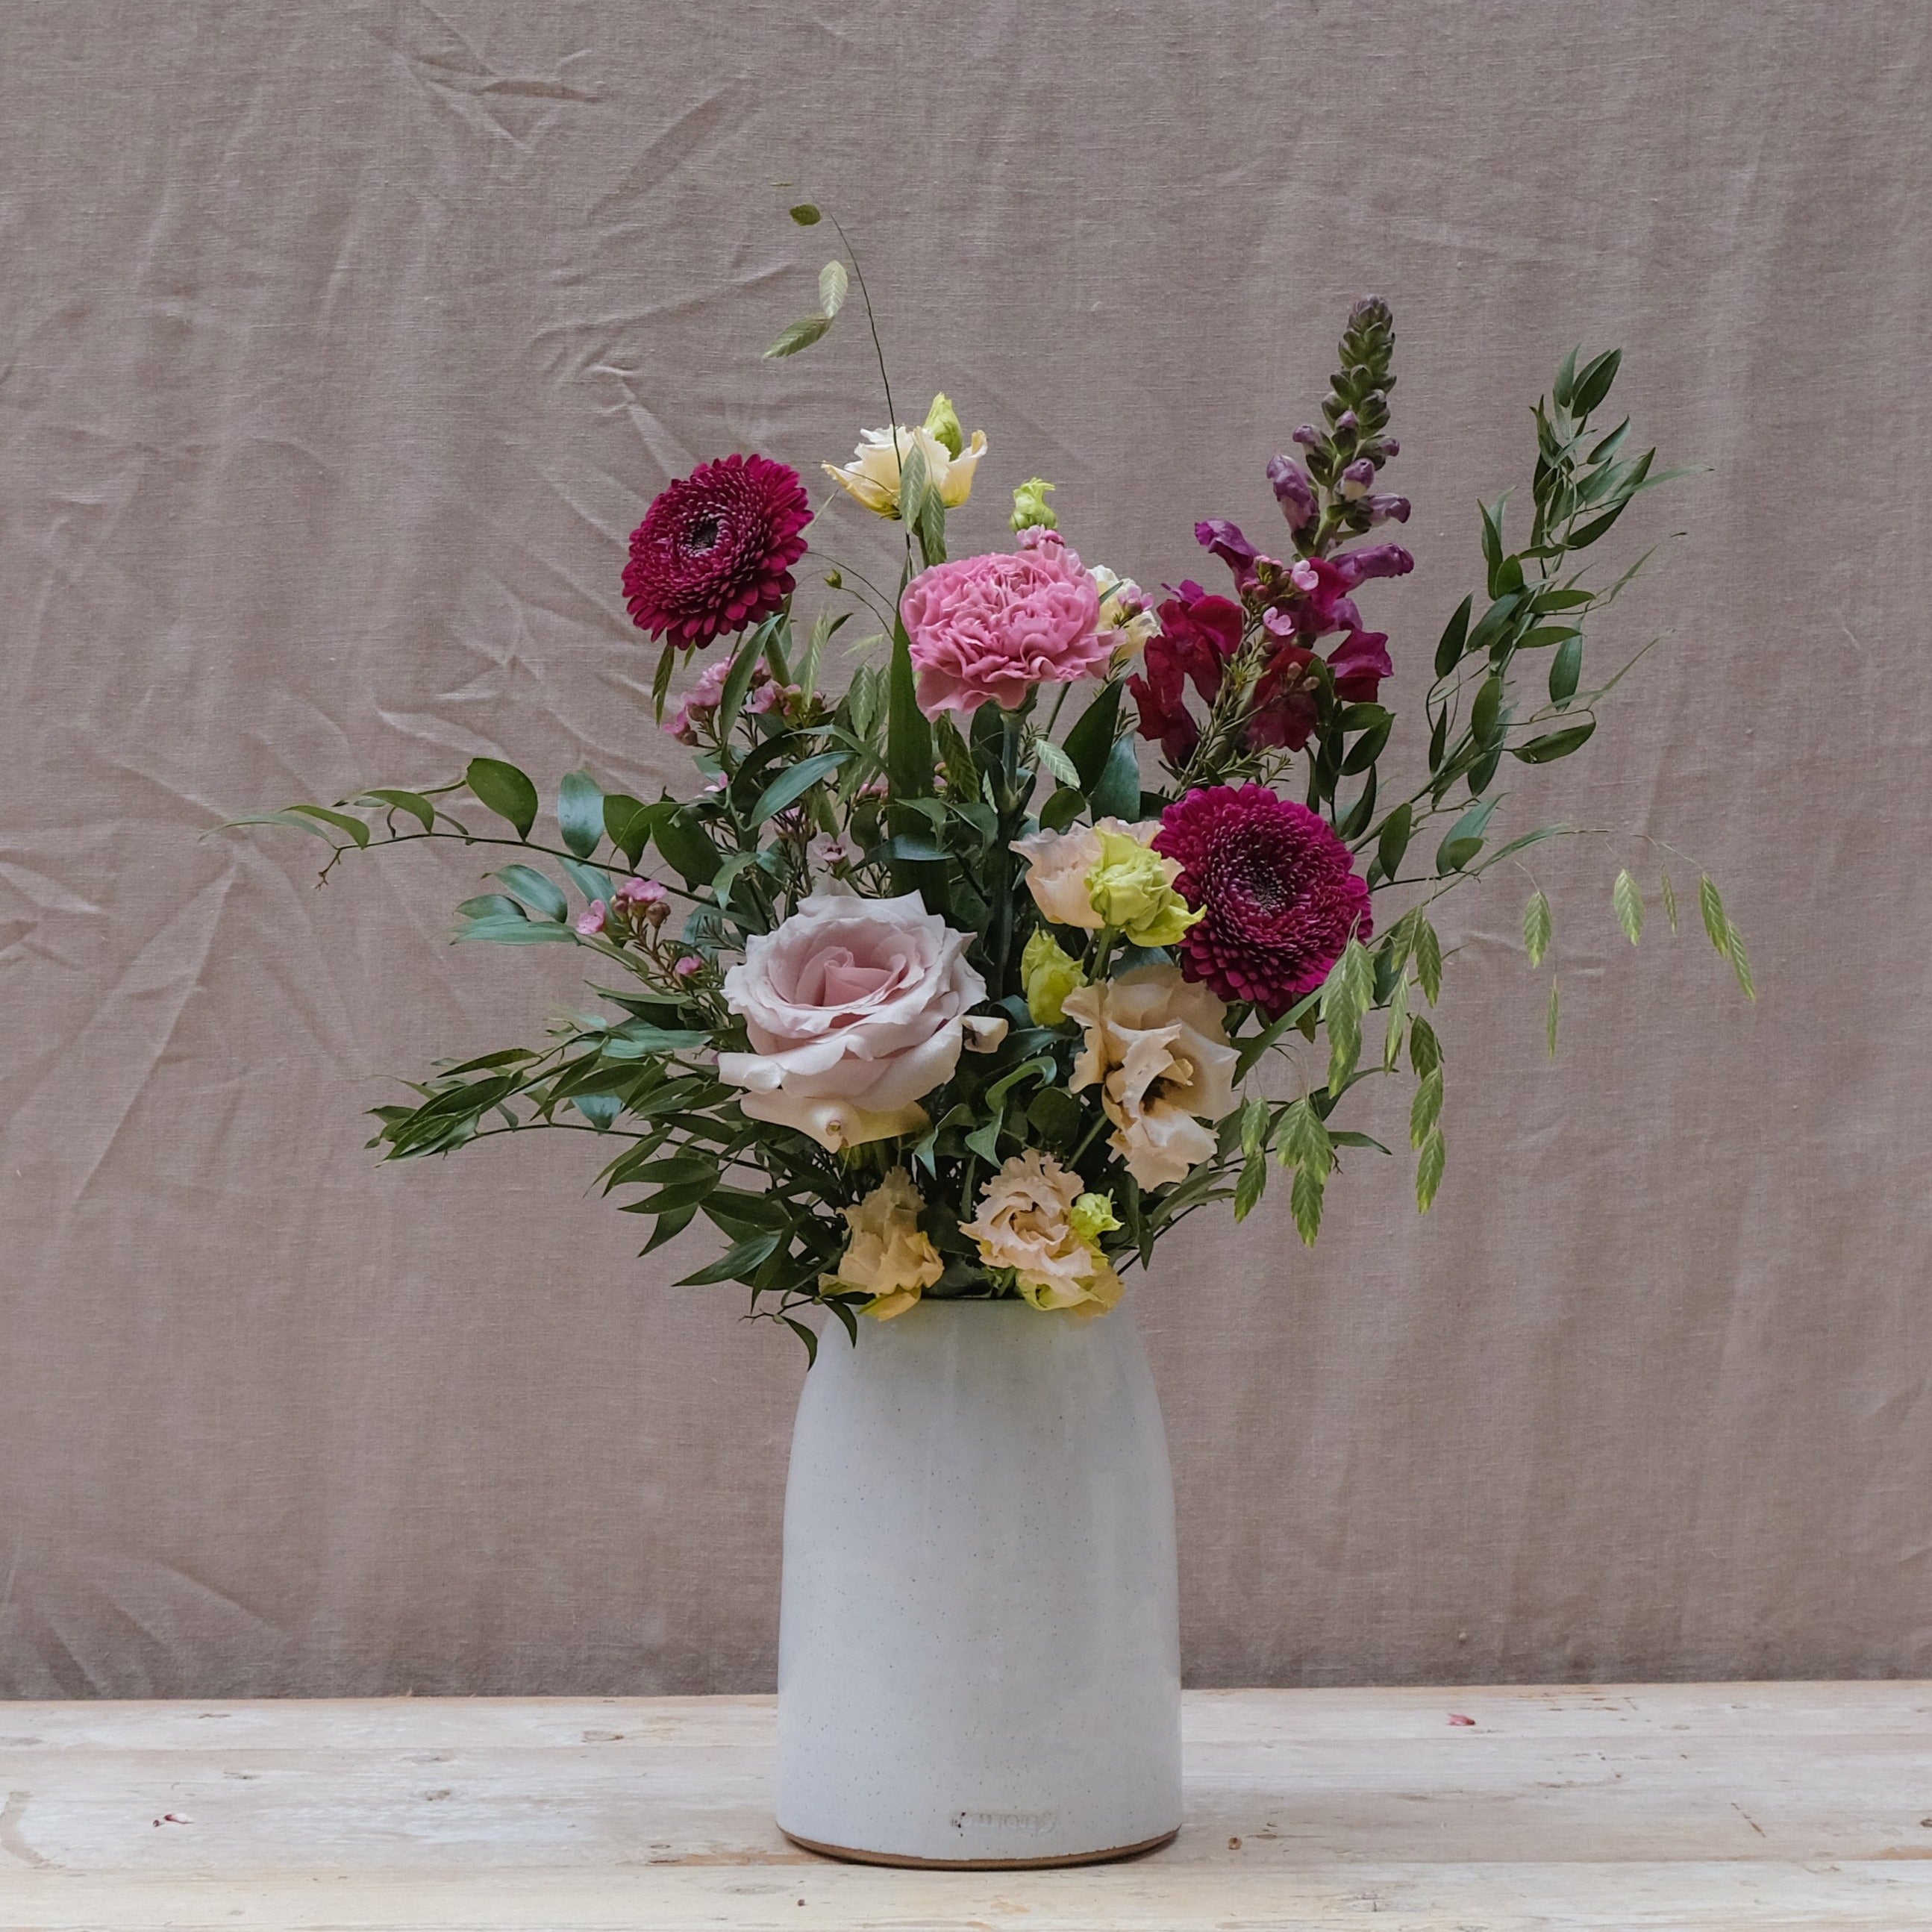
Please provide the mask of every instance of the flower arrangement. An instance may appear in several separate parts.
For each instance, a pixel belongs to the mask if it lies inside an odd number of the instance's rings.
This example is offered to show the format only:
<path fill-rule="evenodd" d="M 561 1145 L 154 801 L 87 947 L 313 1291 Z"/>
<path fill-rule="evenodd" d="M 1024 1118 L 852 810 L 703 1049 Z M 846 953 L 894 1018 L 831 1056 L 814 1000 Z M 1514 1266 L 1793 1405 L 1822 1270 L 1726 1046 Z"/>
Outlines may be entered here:
<path fill-rule="evenodd" d="M 1317 1238 L 1327 1186 L 1344 1152 L 1388 1150 L 1336 1118 L 1363 1081 L 1407 1077 L 1418 1206 L 1427 1210 L 1444 1168 L 1442 1046 L 1430 1018 L 1444 974 L 1433 904 L 1569 826 L 1544 824 L 1495 842 L 1498 773 L 1574 755 L 1636 656 L 1586 686 L 1586 633 L 1636 572 L 1593 583 L 1589 554 L 1640 495 L 1672 476 L 1601 418 L 1620 356 L 1568 357 L 1534 413 L 1537 446 L 1526 532 L 1504 497 L 1481 507 L 1482 582 L 1457 604 L 1426 664 L 1368 627 L 1357 598 L 1414 564 L 1384 532 L 1410 506 L 1379 485 L 1400 446 L 1389 430 L 1394 330 L 1386 303 L 1355 305 L 1322 414 L 1267 463 L 1276 556 L 1219 518 L 1194 530 L 1228 584 L 1180 581 L 1157 598 L 1072 548 L 1038 477 L 1015 488 L 1009 543 L 954 556 L 950 518 L 968 508 L 988 445 L 941 394 L 915 426 L 868 429 L 816 512 L 796 470 L 758 453 L 706 463 L 658 495 L 632 537 L 622 587 L 634 625 L 662 644 L 652 696 L 660 724 L 680 668 L 704 666 L 664 728 L 692 752 L 701 783 L 650 801 L 571 772 L 554 796 L 555 842 L 538 836 L 538 789 L 517 766 L 479 757 L 453 782 L 250 814 L 234 822 L 301 826 L 346 852 L 441 838 L 516 852 L 459 910 L 459 940 L 577 946 L 619 982 L 548 1036 L 441 1068 L 376 1116 L 387 1158 L 418 1157 L 504 1133 L 573 1127 L 614 1144 L 602 1181 L 654 1224 L 646 1253 L 704 1216 L 728 1244 L 687 1282 L 734 1282 L 814 1347 L 808 1312 L 891 1320 L 927 1297 L 1010 1297 L 1082 1318 L 1105 1312 L 1164 1233 L 1210 1202 L 1245 1216 L 1283 1168 L 1301 1238 Z M 832 567 L 810 622 L 796 605 L 809 527 L 843 500 L 899 526 L 902 568 L 891 597 Z M 849 247 L 820 276 L 820 307 L 767 352 L 794 355 L 827 334 L 858 274 Z M 1708 875 L 1696 891 L 1708 938 L 1752 994 L 1744 942 Z M 879 620 L 843 690 L 828 688 L 827 647 L 864 611 Z M 1522 921 L 1529 961 L 1541 966 L 1552 940 L 1549 899 L 1533 890 Z M 1640 938 L 1646 895 L 1626 868 L 1611 894 L 1624 932 Z M 1388 682 L 1417 691 L 1414 742 L 1398 746 Z M 1678 902 L 1666 872 L 1657 890 L 1673 932 Z M 465 796 L 507 830 L 458 815 Z"/>

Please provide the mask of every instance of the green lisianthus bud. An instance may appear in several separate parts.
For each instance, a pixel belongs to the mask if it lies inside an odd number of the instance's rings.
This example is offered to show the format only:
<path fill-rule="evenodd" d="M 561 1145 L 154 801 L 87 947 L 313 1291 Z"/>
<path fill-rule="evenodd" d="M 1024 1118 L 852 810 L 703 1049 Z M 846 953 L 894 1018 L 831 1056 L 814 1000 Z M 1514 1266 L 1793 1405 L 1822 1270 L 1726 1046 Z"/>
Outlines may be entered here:
<path fill-rule="evenodd" d="M 1085 883 L 1093 908 L 1106 925 L 1121 931 L 1132 944 L 1159 948 L 1175 944 L 1202 915 L 1190 908 L 1172 886 L 1180 866 L 1126 833 L 1102 830 L 1099 833 L 1102 855 L 1087 874 Z"/>
<path fill-rule="evenodd" d="M 1056 530 L 1058 521 L 1056 512 L 1045 502 L 1046 494 L 1054 490 L 1055 485 L 1036 476 L 1016 488 L 1013 494 L 1014 508 L 1009 524 L 1016 534 L 1030 527 Z"/>
<path fill-rule="evenodd" d="M 960 457 L 964 446 L 964 438 L 959 418 L 951 400 L 942 392 L 934 397 L 923 425 L 952 458 Z"/>
<path fill-rule="evenodd" d="M 1048 930 L 1040 926 L 1029 938 L 1022 954 L 1021 968 L 1023 986 L 1029 1013 L 1037 1024 L 1056 1026 L 1064 1020 L 1064 1003 L 1068 994 L 1088 982 L 1080 962 L 1062 948 Z"/>
<path fill-rule="evenodd" d="M 1112 1194 L 1088 1192 L 1078 1196 L 1068 1214 L 1069 1226 L 1083 1244 L 1098 1253 L 1099 1237 L 1103 1233 L 1118 1230 L 1122 1226 L 1114 1214 Z"/>

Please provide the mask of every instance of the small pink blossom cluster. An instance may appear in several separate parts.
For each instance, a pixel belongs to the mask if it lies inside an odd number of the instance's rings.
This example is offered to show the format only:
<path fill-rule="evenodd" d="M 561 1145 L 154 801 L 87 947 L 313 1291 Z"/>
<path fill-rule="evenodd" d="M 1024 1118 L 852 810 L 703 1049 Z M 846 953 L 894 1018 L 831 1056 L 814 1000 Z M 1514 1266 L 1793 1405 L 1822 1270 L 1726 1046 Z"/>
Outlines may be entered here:
<path fill-rule="evenodd" d="M 610 933 L 626 937 L 641 927 L 655 928 L 662 924 L 668 912 L 668 890 L 661 882 L 640 876 L 632 876 L 617 886 L 609 903 L 601 898 L 594 900 L 575 923 L 575 931 L 587 938 Z"/>

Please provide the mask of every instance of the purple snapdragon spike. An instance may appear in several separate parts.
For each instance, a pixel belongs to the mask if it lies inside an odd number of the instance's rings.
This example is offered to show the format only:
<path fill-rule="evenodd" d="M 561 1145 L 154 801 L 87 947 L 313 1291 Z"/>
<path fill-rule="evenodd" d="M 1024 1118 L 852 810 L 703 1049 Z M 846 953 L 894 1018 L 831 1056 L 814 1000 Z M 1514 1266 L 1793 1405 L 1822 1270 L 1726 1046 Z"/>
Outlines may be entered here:
<path fill-rule="evenodd" d="M 1318 505 L 1310 478 L 1300 465 L 1286 454 L 1278 454 L 1270 460 L 1266 470 L 1267 476 L 1291 529 L 1300 531 L 1313 522 L 1318 514 Z"/>
<path fill-rule="evenodd" d="M 1412 511 L 1409 500 L 1401 495 L 1386 493 L 1374 493 L 1365 500 L 1370 525 L 1372 528 L 1390 520 L 1406 524 Z"/>

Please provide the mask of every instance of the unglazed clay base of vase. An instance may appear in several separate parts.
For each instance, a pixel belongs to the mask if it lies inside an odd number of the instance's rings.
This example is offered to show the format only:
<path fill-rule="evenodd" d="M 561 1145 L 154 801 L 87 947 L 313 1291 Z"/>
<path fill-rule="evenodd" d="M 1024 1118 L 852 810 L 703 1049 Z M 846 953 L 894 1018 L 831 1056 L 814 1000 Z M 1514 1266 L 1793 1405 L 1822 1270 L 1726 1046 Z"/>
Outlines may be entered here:
<path fill-rule="evenodd" d="M 1137 1857 L 1171 1844 L 1178 1834 L 1178 1829 L 1134 1845 L 1092 1852 L 1039 1858 L 943 1859 L 905 1857 L 818 1843 L 787 1832 L 783 1835 L 801 1848 L 836 1859 L 893 1868 L 937 1870 L 1037 1869 L 1105 1863 Z"/>
<path fill-rule="evenodd" d="M 1130 1307 L 1086 1322 L 1011 1301 L 924 1303 L 888 1323 L 863 1322 L 856 1346 L 836 1328 L 823 1339 L 800 1402 L 787 1493 L 780 1648 L 778 1823 L 790 1838 L 839 1857 L 898 1864 L 1026 1867 L 1122 1857 L 1166 1840 L 1180 1825 L 1179 1672 L 1172 1486 L 1158 1402 Z"/>

